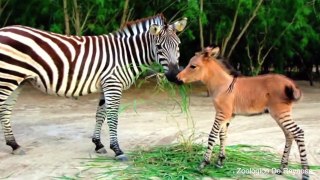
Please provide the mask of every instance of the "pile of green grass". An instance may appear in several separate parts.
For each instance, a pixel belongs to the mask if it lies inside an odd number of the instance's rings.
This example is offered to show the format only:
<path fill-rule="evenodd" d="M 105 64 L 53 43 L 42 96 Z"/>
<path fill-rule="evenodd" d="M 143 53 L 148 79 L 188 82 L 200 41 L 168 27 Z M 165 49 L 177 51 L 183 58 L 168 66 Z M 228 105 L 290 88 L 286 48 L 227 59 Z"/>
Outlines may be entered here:
<path fill-rule="evenodd" d="M 127 164 L 103 157 L 88 159 L 83 165 L 89 169 L 102 168 L 102 172 L 97 175 L 97 179 L 121 179 L 125 180 L 134 179 L 182 179 L 200 179 L 204 177 L 219 178 L 244 179 L 274 179 L 277 175 L 273 172 L 280 166 L 280 159 L 278 155 L 270 151 L 270 148 L 263 146 L 254 146 L 244 145 L 228 146 L 226 149 L 227 158 L 223 168 L 216 168 L 214 165 L 214 161 L 217 157 L 212 157 L 213 163 L 209 165 L 201 172 L 198 171 L 198 165 L 203 159 L 203 154 L 206 148 L 204 146 L 197 144 L 174 144 L 176 145 L 160 146 L 147 149 L 140 149 L 129 153 L 130 162 Z M 292 163 L 291 161 L 289 168 L 298 170 L 301 167 L 299 163 Z M 289 179 L 295 179 L 296 177 L 291 174 L 286 174 L 285 177 Z M 315 170 L 319 170 L 320 166 L 311 166 L 311 169 Z M 214 152 L 218 152 L 218 148 L 214 148 Z"/>

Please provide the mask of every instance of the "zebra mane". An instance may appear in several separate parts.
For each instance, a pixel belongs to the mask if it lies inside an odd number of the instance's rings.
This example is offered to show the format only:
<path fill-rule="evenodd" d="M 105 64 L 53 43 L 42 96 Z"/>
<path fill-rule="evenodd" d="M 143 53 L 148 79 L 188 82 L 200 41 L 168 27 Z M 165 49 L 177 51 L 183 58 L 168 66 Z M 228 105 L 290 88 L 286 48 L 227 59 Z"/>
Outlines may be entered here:
<path fill-rule="evenodd" d="M 121 32 L 125 31 L 129 29 L 133 30 L 138 28 L 138 30 L 140 25 L 143 29 L 143 31 L 147 31 L 149 27 L 153 24 L 163 25 L 166 24 L 166 19 L 163 15 L 162 13 L 161 13 L 154 16 L 149 17 L 136 20 L 127 22 L 121 29 L 120 32 Z"/>

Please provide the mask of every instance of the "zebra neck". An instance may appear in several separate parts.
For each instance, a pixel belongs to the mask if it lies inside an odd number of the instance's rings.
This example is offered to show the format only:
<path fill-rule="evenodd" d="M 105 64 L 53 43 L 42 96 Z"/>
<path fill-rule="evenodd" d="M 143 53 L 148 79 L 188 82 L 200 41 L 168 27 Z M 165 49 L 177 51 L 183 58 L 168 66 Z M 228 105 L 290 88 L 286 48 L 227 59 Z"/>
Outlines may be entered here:
<path fill-rule="evenodd" d="M 128 68 L 136 74 L 140 74 L 140 66 L 146 66 L 150 65 L 156 61 L 156 56 L 153 36 L 148 33 L 144 32 L 140 34 L 134 35 L 129 35 L 123 32 L 119 33 L 113 33 L 106 36 L 106 41 L 111 43 L 106 43 L 106 49 L 114 49 L 114 55 L 113 57 L 114 61 L 117 61 L 117 65 L 123 68 Z"/>

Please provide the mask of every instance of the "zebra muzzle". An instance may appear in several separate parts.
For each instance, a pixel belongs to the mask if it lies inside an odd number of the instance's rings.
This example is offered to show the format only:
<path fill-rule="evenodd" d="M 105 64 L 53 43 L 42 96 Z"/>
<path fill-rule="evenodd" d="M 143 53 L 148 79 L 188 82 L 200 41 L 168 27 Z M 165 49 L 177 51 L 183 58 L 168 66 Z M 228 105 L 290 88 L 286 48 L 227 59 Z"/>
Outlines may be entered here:
<path fill-rule="evenodd" d="M 180 72 L 181 70 L 182 69 L 178 67 L 180 66 L 170 66 L 169 64 L 169 71 L 165 73 L 165 75 L 168 80 L 169 81 L 178 85 L 179 85 L 183 84 L 183 80 L 182 82 L 181 80 L 177 78 L 177 76 Z"/>

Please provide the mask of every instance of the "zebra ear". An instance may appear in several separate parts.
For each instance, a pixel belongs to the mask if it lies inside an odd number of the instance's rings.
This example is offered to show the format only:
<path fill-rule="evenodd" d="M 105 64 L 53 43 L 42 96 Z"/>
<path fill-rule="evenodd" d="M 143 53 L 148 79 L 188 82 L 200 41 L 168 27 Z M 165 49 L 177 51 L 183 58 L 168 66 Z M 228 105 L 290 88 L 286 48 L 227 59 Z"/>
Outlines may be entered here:
<path fill-rule="evenodd" d="M 187 19 L 185 16 L 182 20 L 178 21 L 176 21 L 173 25 L 174 29 L 178 31 L 179 32 L 183 31 L 187 23 Z"/>
<path fill-rule="evenodd" d="M 149 32 L 153 35 L 158 35 L 159 34 L 162 27 L 159 25 L 154 24 L 150 26 Z"/>

